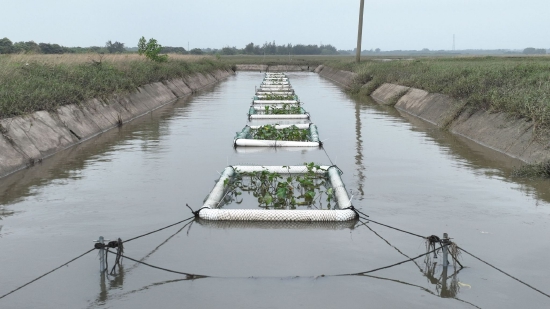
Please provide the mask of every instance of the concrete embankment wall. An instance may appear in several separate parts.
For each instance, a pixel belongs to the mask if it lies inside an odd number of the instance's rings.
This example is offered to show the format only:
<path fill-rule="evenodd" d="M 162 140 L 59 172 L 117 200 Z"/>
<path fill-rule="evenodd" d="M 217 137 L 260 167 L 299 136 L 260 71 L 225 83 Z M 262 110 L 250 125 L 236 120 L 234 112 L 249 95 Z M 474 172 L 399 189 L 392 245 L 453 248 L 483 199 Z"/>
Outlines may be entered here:
<path fill-rule="evenodd" d="M 239 64 L 235 66 L 237 71 L 242 71 L 273 72 L 286 72 L 313 71 L 315 68 L 315 66 L 301 65 L 272 65 L 250 64 Z"/>
<path fill-rule="evenodd" d="M 535 139 L 533 122 L 523 119 L 519 119 L 503 113 L 493 113 L 481 110 L 476 110 L 466 107 L 464 103 L 446 95 L 435 93 L 429 93 L 424 90 L 386 83 L 376 89 L 370 96 L 379 104 L 394 105 L 396 109 L 424 120 L 443 129 L 447 129 L 453 133 L 469 139 L 482 145 L 528 163 L 537 163 L 550 159 L 550 145 Z M 355 73 L 342 71 L 320 66 L 314 71 L 344 87 L 349 88 L 356 82 Z"/>
<path fill-rule="evenodd" d="M 164 105 L 220 81 L 235 73 L 230 70 L 218 70 L 207 74 L 196 73 L 185 78 L 149 84 L 139 88 L 134 92 L 124 96 L 112 98 L 106 101 L 95 99 L 79 104 L 73 104 L 60 107 L 55 112 L 39 111 L 29 115 L 0 119 L 0 178 L 33 164 L 53 154 L 143 115 Z"/>

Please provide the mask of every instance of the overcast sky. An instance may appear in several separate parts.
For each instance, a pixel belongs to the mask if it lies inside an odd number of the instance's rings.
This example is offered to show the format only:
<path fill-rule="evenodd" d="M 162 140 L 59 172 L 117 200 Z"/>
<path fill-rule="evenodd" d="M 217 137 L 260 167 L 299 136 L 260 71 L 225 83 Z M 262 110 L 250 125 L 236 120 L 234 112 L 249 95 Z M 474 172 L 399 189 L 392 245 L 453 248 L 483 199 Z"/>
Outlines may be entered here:
<path fill-rule="evenodd" d="M 156 38 L 162 45 L 187 47 L 188 41 L 191 48 L 221 48 L 227 46 L 243 47 L 250 42 L 260 45 L 267 41 L 274 41 L 278 44 L 331 44 L 340 49 L 352 49 L 356 46 L 359 0 L 191 0 L 0 0 L 0 37 L 7 37 L 13 41 L 28 41 L 56 43 L 66 46 L 103 46 L 107 40 L 124 42 L 127 47 L 136 46 L 140 36 Z M 550 0 L 365 0 L 363 39 L 362 49 L 405 50 L 428 48 L 432 50 L 452 49 L 454 33 L 456 37 L 456 49 L 522 49 L 526 47 L 550 48 Z"/>

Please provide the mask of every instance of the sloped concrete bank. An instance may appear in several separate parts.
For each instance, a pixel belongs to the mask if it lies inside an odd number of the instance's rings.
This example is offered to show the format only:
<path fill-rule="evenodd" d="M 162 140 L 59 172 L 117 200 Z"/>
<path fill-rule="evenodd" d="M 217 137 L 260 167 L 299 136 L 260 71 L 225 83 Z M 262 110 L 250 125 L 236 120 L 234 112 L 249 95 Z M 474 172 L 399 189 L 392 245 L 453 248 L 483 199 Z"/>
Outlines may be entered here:
<path fill-rule="evenodd" d="M 336 69 L 322 65 L 320 65 L 313 71 L 319 75 L 328 79 L 342 87 L 349 89 L 353 85 L 356 79 L 357 74 L 352 72 L 341 70 Z"/>
<path fill-rule="evenodd" d="M 278 72 L 286 72 L 313 71 L 315 68 L 315 66 L 301 65 L 272 65 L 250 64 L 236 64 L 236 71 L 245 71 Z"/>
<path fill-rule="evenodd" d="M 528 163 L 538 163 L 550 159 L 550 144 L 535 139 L 533 122 L 523 119 L 519 119 L 503 113 L 495 113 L 467 108 L 464 103 L 446 95 L 434 93 L 429 93 L 424 90 L 386 83 L 376 89 L 370 96 L 380 104 L 393 105 L 396 109 L 424 120 L 442 129 L 447 129 L 452 133 L 459 135 L 487 147 Z M 346 88 L 350 88 L 355 81 L 356 74 L 327 67 L 319 66 L 315 72 Z"/>
<path fill-rule="evenodd" d="M 90 100 L 81 104 L 73 104 L 60 107 L 55 112 L 39 111 L 29 115 L 0 119 L 0 178 L 29 166 L 60 151 L 148 113 L 179 98 L 189 95 L 201 89 L 219 82 L 235 73 L 230 70 L 218 70 L 207 74 L 196 73 L 185 78 L 150 84 L 137 88 L 135 92 L 121 97 L 114 97 L 106 101 L 95 99 Z"/>

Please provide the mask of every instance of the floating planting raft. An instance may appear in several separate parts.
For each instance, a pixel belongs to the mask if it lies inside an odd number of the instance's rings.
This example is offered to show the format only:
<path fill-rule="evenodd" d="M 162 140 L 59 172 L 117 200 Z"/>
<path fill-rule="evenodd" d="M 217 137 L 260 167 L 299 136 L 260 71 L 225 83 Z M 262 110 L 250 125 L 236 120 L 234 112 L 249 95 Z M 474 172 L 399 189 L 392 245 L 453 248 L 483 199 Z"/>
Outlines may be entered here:
<path fill-rule="evenodd" d="M 279 125 L 245 126 L 241 132 L 237 132 L 234 141 L 234 146 L 261 147 L 318 147 L 322 145 L 320 141 L 316 125 L 312 123 L 307 124 Z"/>
<path fill-rule="evenodd" d="M 230 166 L 225 169 L 205 201 L 202 208 L 198 211 L 199 218 L 207 220 L 232 221 L 288 221 L 311 222 L 347 221 L 356 219 L 356 214 L 354 210 L 350 209 L 351 203 L 344 185 L 340 177 L 341 171 L 335 166 L 319 166 L 313 170 L 311 166 L 305 165 L 303 166 Z M 326 178 L 330 184 L 330 196 L 335 198 L 338 209 L 301 210 L 281 209 L 220 209 L 231 190 L 231 183 L 242 174 L 250 174 L 252 173 L 276 173 L 282 175 L 311 174 L 312 173 Z"/>
<path fill-rule="evenodd" d="M 282 106 L 276 106 L 278 105 L 260 107 L 256 106 L 251 106 L 249 109 L 248 116 L 250 120 L 255 119 L 309 119 L 310 115 L 303 108 L 299 106 L 292 106 L 287 104 Z"/>
<path fill-rule="evenodd" d="M 294 95 L 294 90 L 288 90 L 274 91 L 276 90 L 268 91 L 260 91 L 262 90 L 256 92 L 257 97 L 258 96 L 263 95 L 261 96 L 272 95 L 279 95 L 283 96 Z"/>

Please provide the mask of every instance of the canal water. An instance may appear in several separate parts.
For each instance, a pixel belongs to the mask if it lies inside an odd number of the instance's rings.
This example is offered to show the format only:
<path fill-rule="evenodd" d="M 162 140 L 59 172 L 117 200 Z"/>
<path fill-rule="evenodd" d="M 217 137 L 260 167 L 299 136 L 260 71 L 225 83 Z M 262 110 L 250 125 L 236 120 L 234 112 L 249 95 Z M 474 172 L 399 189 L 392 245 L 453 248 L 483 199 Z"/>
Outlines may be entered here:
<path fill-rule="evenodd" d="M 312 73 L 288 73 L 291 82 L 318 129 L 326 149 L 273 150 L 233 149 L 233 136 L 247 124 L 246 113 L 255 89 L 264 76 L 260 73 L 240 72 L 235 76 L 195 96 L 176 102 L 56 155 L 35 166 L 0 180 L 0 294 L 3 294 L 90 249 L 97 237 L 128 239 L 192 216 L 186 205 L 198 210 L 225 166 L 243 164 L 266 165 L 336 164 L 344 173 L 342 179 L 353 196 L 353 204 L 373 220 L 426 236 L 448 233 L 459 246 L 549 294 L 550 220 L 550 182 L 512 179 L 508 174 L 519 163 L 386 107 L 350 97 L 332 83 Z M 463 253 L 461 263 L 466 267 L 455 274 L 453 266 L 443 272 L 441 257 L 417 260 L 368 274 L 350 275 L 393 264 L 421 254 L 426 251 L 423 239 L 371 223 L 296 225 L 258 224 L 220 224 L 198 221 L 185 226 L 179 225 L 125 244 L 125 255 L 163 268 L 200 275 L 194 278 L 151 268 L 126 259 L 116 275 L 100 276 L 97 254 L 93 252 L 0 301 L 0 308 L 144 308 L 155 307 L 232 308 L 325 308 L 363 306 L 374 308 L 549 308 L 549 299 Z"/>

